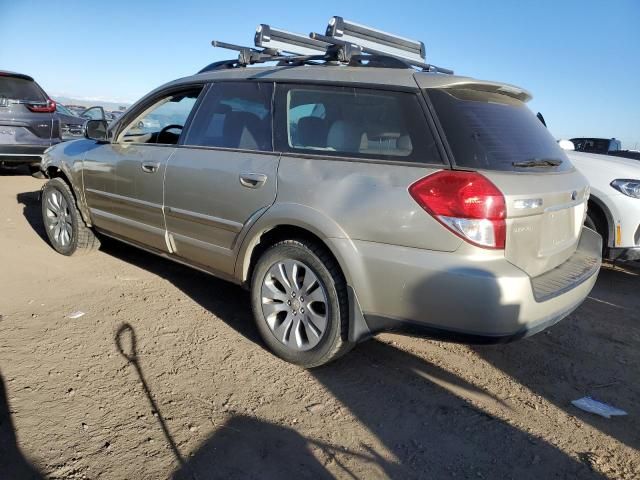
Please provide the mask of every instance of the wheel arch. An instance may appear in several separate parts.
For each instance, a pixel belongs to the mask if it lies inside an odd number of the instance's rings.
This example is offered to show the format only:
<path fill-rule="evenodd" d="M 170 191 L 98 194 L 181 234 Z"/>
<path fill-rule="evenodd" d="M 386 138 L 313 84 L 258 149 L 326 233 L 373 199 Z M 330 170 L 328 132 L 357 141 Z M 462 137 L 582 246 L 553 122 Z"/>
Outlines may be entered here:
<path fill-rule="evenodd" d="M 252 271 L 260 255 L 270 247 L 281 240 L 290 239 L 305 239 L 315 243 L 327 251 L 337 263 L 340 268 L 342 274 L 348 282 L 345 266 L 343 262 L 318 230 L 312 226 L 307 224 L 303 224 L 293 221 L 285 222 L 281 222 L 263 226 L 257 229 L 253 233 L 244 243 L 241 253 L 236 263 L 236 277 L 240 282 L 244 284 L 250 281 Z"/>
<path fill-rule="evenodd" d="M 317 226 L 303 221 L 298 222 L 290 220 L 270 223 L 259 228 L 251 229 L 255 232 L 244 243 L 241 256 L 239 255 L 236 264 L 236 279 L 245 286 L 250 282 L 252 272 L 261 254 L 278 241 L 295 238 L 308 239 L 323 248 L 336 262 L 346 282 L 348 298 L 349 320 L 348 339 L 352 342 L 364 341 L 372 335 L 364 318 L 363 312 L 354 289 L 353 281 L 349 270 L 346 266 L 346 260 L 342 252 L 338 249 L 333 247 Z"/>
<path fill-rule="evenodd" d="M 68 184 L 72 193 L 83 220 L 87 226 L 91 227 L 91 220 L 88 209 L 83 199 L 82 191 L 75 186 L 75 182 L 71 181 L 73 177 L 67 165 L 63 163 L 61 164 L 50 164 L 45 167 L 44 172 L 47 178 L 51 179 L 56 178 L 60 178 Z"/>
<path fill-rule="evenodd" d="M 612 246 L 611 241 L 615 238 L 615 234 L 614 230 L 615 226 L 615 220 L 610 210 L 603 201 L 592 193 L 588 201 L 588 212 L 595 212 L 605 223 L 607 237 L 604 241 L 605 247 L 608 248 Z"/>

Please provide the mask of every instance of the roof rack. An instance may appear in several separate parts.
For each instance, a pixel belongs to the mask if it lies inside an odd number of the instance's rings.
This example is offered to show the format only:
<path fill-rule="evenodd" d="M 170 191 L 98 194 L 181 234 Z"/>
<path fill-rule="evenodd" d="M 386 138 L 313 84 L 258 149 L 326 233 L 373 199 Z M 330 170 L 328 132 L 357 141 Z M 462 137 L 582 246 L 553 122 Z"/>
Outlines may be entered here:
<path fill-rule="evenodd" d="M 277 51 L 289 53 L 297 55 L 324 55 L 330 45 L 328 43 L 310 38 L 309 36 L 305 36 L 278 29 L 265 24 L 260 24 L 256 30 L 254 41 L 256 47 L 269 48 Z"/>
<path fill-rule="evenodd" d="M 379 30 L 346 20 L 339 16 L 335 16 L 330 19 L 325 33 L 326 37 L 335 38 L 348 42 L 387 53 L 396 57 L 401 57 L 424 63 L 425 59 L 425 47 L 423 42 L 404 38 Z"/>
<path fill-rule="evenodd" d="M 261 24 L 257 27 L 254 39 L 254 47 L 246 47 L 213 40 L 212 46 L 238 51 L 237 59 L 225 60 L 213 63 L 203 68 L 199 73 L 215 70 L 242 67 L 249 65 L 268 62 L 276 62 L 280 65 L 315 64 L 322 62 L 346 64 L 352 66 L 363 66 L 389 68 L 418 68 L 424 71 L 453 74 L 452 70 L 434 66 L 425 62 L 425 48 L 422 42 L 401 37 L 334 16 L 330 19 L 325 34 L 311 33 L 307 36 L 272 27 L 266 24 Z"/>

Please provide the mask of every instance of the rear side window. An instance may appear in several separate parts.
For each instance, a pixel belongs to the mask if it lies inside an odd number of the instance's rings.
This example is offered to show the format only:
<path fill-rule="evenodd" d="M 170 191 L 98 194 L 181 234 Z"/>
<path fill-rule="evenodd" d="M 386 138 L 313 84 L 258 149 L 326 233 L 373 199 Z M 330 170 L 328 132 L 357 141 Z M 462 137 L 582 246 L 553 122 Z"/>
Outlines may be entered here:
<path fill-rule="evenodd" d="M 272 151 L 271 103 L 273 88 L 272 83 L 254 82 L 221 82 L 213 85 L 205 97 L 195 116 L 186 138 L 185 145 L 216 147 L 265 151 Z"/>
<path fill-rule="evenodd" d="M 523 102 L 508 96 L 491 92 L 460 88 L 447 89 L 427 89 L 427 93 L 433 104 L 453 154 L 455 163 L 458 167 L 507 171 L 524 171 L 523 167 L 514 166 L 514 163 L 524 163 L 539 160 L 562 161 L 558 167 L 543 168 L 547 171 L 566 171 L 572 168 L 568 159 L 548 130 Z"/>
<path fill-rule="evenodd" d="M 280 86 L 276 100 L 278 123 L 276 134 L 277 148 L 284 151 L 323 155 L 442 164 L 436 143 L 416 94 L 346 87 L 304 86 Z"/>
<path fill-rule="evenodd" d="M 43 93 L 36 83 L 30 80 L 8 76 L 0 76 L 0 97 L 5 97 L 8 99 L 33 101 L 39 102 L 47 100 L 46 99 Z"/>

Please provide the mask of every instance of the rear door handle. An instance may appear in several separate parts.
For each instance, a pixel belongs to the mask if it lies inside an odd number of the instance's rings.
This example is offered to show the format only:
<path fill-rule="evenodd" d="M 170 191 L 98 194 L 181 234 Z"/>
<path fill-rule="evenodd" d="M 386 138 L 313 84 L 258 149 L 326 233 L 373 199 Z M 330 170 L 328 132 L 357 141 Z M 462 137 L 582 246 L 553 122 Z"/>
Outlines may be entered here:
<path fill-rule="evenodd" d="M 265 184 L 267 177 L 266 175 L 257 173 L 241 173 L 239 178 L 242 185 L 248 188 L 258 188 Z"/>
<path fill-rule="evenodd" d="M 148 173 L 154 173 L 157 171 L 159 167 L 159 163 L 155 162 L 143 162 L 141 165 L 143 172 Z"/>

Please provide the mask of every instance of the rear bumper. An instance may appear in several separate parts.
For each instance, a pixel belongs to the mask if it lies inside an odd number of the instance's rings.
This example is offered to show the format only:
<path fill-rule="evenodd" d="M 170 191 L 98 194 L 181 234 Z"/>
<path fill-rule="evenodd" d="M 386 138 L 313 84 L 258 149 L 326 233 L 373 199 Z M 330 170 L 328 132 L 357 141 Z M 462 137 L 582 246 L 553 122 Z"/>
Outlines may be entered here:
<path fill-rule="evenodd" d="M 515 340 L 538 332 L 556 323 L 576 309 L 584 300 L 595 284 L 601 261 L 601 236 L 585 227 L 575 254 L 564 264 L 540 277 L 533 279 L 503 258 L 494 254 L 467 256 L 365 242 L 354 241 L 362 263 L 348 272 L 366 327 L 356 329 L 359 333 L 354 340 L 383 331 L 398 331 L 473 343 L 496 343 Z M 549 287 L 553 282 L 559 286 L 554 290 Z"/>
<path fill-rule="evenodd" d="M 37 146 L 27 145 L 0 145 L 0 163 L 15 164 L 36 164 L 40 163 L 44 151 L 49 145 L 41 145 Z"/>

